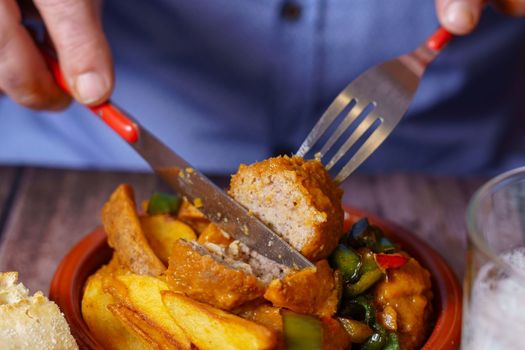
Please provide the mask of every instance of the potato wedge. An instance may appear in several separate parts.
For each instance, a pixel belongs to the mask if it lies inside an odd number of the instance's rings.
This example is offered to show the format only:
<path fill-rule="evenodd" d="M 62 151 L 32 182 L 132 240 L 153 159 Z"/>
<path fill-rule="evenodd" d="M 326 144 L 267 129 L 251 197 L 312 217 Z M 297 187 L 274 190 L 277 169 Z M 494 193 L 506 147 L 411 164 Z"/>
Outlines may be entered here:
<path fill-rule="evenodd" d="M 121 321 L 123 325 L 141 341 L 148 348 L 159 350 L 177 350 L 181 349 L 180 345 L 177 340 L 171 338 L 153 324 L 146 321 L 140 313 L 135 310 L 130 308 L 123 304 L 119 303 L 120 304 L 114 304 L 108 305 L 108 309 L 115 317 Z"/>
<path fill-rule="evenodd" d="M 109 350 L 140 350 L 151 349 L 151 347 L 147 346 L 141 341 L 131 332 L 108 310 L 107 306 L 115 302 L 114 298 L 103 290 L 102 282 L 107 274 L 102 269 L 90 277 L 86 283 L 81 305 L 82 315 L 90 330 L 94 336 L 103 348 Z"/>
<path fill-rule="evenodd" d="M 199 210 L 184 197 L 180 208 L 177 214 L 177 218 L 187 224 L 195 230 L 199 235 L 207 227 L 210 222 L 204 215 L 204 214 Z"/>
<path fill-rule="evenodd" d="M 273 330 L 277 333 L 282 333 L 283 327 L 283 322 L 282 317 L 280 311 L 281 309 L 260 301 L 256 301 L 251 303 L 248 303 L 235 310 L 234 313 L 240 317 L 249 320 Z"/>
<path fill-rule="evenodd" d="M 159 275 L 164 272 L 166 268 L 153 251 L 149 245 L 145 237 L 136 211 L 134 197 L 132 188 L 128 185 L 124 184 L 119 186 L 113 193 L 108 201 L 104 206 L 102 210 L 102 222 L 105 230 L 108 236 L 108 243 L 115 250 L 119 260 L 133 272 L 142 275 Z"/>
<path fill-rule="evenodd" d="M 201 233 L 198 239 L 198 243 L 202 244 L 209 243 L 213 243 L 222 246 L 227 246 L 234 240 L 230 236 L 219 228 L 219 227 L 212 223 L 210 223 Z"/>
<path fill-rule="evenodd" d="M 253 301 L 255 302 L 244 304 L 233 312 L 238 315 L 238 316 L 266 327 L 271 330 L 274 331 L 277 337 L 277 344 L 274 350 L 285 350 L 286 346 L 283 335 L 283 321 L 281 313 L 281 309 L 260 301 Z"/>
<path fill-rule="evenodd" d="M 172 251 L 174 242 L 181 238 L 188 240 L 195 240 L 196 236 L 195 233 L 191 227 L 167 214 L 162 214 L 158 215 L 146 215 L 140 217 L 140 222 L 145 236 L 154 253 L 159 257 L 162 262 L 166 264 L 168 263 L 168 259 Z"/>
<path fill-rule="evenodd" d="M 126 319 L 128 326 L 132 325 L 137 334 L 141 334 L 141 330 L 154 329 L 155 335 L 150 334 L 145 338 L 148 342 L 157 341 L 156 346 L 163 348 L 191 349 L 191 342 L 182 329 L 173 319 L 164 305 L 160 293 L 164 290 L 168 290 L 168 286 L 165 282 L 158 278 L 150 276 L 133 274 L 128 275 L 110 276 L 105 278 L 103 282 L 104 290 L 111 294 L 115 301 L 115 304 L 122 304 L 130 310 L 124 310 L 121 305 L 112 307 L 114 314 Z M 138 319 L 143 319 L 139 323 Z"/>
<path fill-rule="evenodd" d="M 169 291 L 161 291 L 162 299 L 172 317 L 184 330 L 193 343 L 201 350 L 235 350 L 239 349 L 246 350 L 252 350 L 273 349 L 276 344 L 277 339 L 276 334 L 265 327 L 239 317 L 208 305 L 193 300 L 181 294 Z"/>

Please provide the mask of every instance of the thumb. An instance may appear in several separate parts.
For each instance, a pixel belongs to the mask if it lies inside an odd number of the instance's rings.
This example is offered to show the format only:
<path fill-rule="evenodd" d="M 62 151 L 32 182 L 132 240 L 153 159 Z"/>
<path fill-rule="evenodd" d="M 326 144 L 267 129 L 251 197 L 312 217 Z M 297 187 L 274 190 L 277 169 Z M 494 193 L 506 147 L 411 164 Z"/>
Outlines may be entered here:
<path fill-rule="evenodd" d="M 109 98 L 113 87 L 113 70 L 109 46 L 103 34 L 100 16 L 100 1 L 86 0 L 35 0 L 34 2 L 42 16 L 57 52 L 62 71 L 73 95 L 80 103 L 91 105 L 100 103 Z"/>
<path fill-rule="evenodd" d="M 479 20 L 481 11 L 485 0 L 436 0 L 436 9 L 439 21 L 443 27 L 452 33 L 457 35 L 461 35 L 469 33 L 475 28 Z"/>

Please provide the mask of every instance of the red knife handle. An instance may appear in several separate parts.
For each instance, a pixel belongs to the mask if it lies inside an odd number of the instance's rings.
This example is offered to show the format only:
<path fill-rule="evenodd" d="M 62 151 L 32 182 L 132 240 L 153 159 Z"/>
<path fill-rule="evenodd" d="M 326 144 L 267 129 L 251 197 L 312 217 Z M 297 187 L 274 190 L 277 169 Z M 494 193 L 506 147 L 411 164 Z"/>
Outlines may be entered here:
<path fill-rule="evenodd" d="M 139 129 L 136 123 L 135 123 L 123 112 L 109 101 L 107 101 L 99 105 L 87 107 L 96 114 L 112 129 L 128 143 L 134 143 L 138 141 L 139 137 Z"/>
<path fill-rule="evenodd" d="M 452 34 L 444 28 L 442 27 L 441 27 L 437 30 L 427 39 L 426 44 L 428 48 L 434 51 L 439 51 L 443 49 L 451 40 L 453 38 L 453 34 Z"/>
<path fill-rule="evenodd" d="M 98 116 L 112 129 L 128 143 L 136 143 L 139 137 L 139 128 L 126 114 L 115 106 L 108 100 L 97 106 L 85 106 Z M 68 85 L 62 73 L 59 65 L 56 59 L 43 50 L 42 51 L 45 59 L 57 83 L 65 92 L 70 93 Z"/>

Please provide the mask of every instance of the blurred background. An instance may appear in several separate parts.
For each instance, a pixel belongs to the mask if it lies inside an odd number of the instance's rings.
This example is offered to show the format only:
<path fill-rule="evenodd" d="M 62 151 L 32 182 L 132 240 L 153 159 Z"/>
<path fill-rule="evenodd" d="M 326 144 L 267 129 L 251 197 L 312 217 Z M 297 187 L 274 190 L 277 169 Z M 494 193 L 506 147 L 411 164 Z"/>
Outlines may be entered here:
<path fill-rule="evenodd" d="M 414 49 L 438 27 L 434 1 L 407 0 L 392 2 L 377 0 L 358 1 L 280 0 L 251 1 L 239 0 L 131 1 L 106 1 L 104 7 L 104 27 L 112 48 L 116 67 L 116 87 L 112 99 L 192 164 L 210 174 L 231 174 L 242 163 L 251 163 L 274 155 L 294 152 L 330 102 L 349 82 L 369 67 Z M 425 75 L 409 112 L 389 138 L 358 171 L 364 172 L 403 171 L 453 175 L 492 174 L 523 164 L 525 159 L 525 98 L 525 21 L 509 18 L 488 8 L 474 33 L 454 40 L 430 67 Z M 116 134 L 76 103 L 62 113 L 33 112 L 3 97 L 0 101 L 0 164 L 93 169 L 147 170 L 147 166 Z"/>

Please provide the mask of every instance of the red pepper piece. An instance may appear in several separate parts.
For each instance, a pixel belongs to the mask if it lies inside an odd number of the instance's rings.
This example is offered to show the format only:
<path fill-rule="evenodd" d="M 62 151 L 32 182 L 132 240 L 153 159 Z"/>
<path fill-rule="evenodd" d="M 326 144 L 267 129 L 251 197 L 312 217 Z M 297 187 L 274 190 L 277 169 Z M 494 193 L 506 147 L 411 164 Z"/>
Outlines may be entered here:
<path fill-rule="evenodd" d="M 377 253 L 379 254 L 374 254 L 374 257 L 376 262 L 381 269 L 390 269 L 388 268 L 394 269 L 399 268 L 406 264 L 408 262 L 408 258 L 406 256 L 399 254 L 387 254 Z"/>

